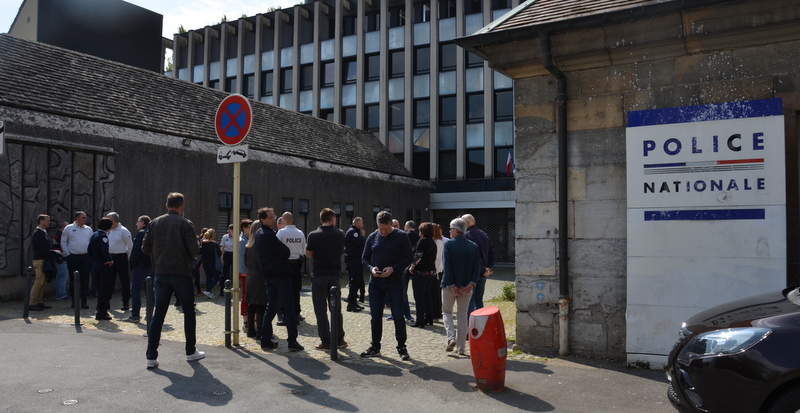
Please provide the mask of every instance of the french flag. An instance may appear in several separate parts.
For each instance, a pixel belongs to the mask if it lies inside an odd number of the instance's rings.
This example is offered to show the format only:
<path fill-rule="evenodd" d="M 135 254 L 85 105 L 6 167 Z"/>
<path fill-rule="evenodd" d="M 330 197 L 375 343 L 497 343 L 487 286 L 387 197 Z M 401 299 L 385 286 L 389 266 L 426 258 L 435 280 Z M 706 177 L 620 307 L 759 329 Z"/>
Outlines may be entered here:
<path fill-rule="evenodd" d="M 513 163 L 513 158 L 511 153 L 509 150 L 507 160 L 506 167 L 505 171 L 507 176 L 511 176 L 511 174 Z"/>

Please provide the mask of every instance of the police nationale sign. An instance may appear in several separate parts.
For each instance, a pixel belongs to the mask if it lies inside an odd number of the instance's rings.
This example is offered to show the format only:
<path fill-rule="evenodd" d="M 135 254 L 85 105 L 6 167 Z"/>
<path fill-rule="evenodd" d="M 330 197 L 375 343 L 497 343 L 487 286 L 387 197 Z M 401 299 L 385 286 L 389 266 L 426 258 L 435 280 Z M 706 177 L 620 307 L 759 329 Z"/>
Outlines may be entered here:
<path fill-rule="evenodd" d="M 675 339 L 675 331 L 687 317 L 722 302 L 784 287 L 786 270 L 785 128 L 780 99 L 760 100 L 629 112 L 626 132 L 627 166 L 627 283 L 626 345 L 629 362 L 662 363 Z"/>

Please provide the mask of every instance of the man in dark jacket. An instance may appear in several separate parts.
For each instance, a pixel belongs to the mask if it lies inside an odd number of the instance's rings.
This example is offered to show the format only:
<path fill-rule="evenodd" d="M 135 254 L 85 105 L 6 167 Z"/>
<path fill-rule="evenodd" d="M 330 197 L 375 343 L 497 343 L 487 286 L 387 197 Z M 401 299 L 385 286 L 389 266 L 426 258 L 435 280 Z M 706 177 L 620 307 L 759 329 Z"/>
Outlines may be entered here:
<path fill-rule="evenodd" d="M 477 252 L 481 268 L 481 276 L 475 286 L 469 306 L 468 314 L 477 309 L 483 308 L 483 297 L 487 278 L 493 273 L 494 261 L 495 257 L 492 243 L 487 234 L 476 226 L 475 218 L 470 214 L 466 214 L 461 217 L 466 223 L 467 229 L 465 237 L 476 244 L 478 248 Z"/>
<path fill-rule="evenodd" d="M 279 310 L 283 312 L 288 335 L 288 348 L 292 351 L 299 351 L 304 349 L 297 341 L 298 331 L 296 313 L 293 297 L 292 282 L 293 273 L 288 260 L 291 254 L 289 248 L 279 240 L 272 228 L 276 223 L 276 217 L 273 209 L 264 207 L 258 210 L 258 216 L 262 226 L 255 234 L 255 247 L 258 259 L 259 267 L 266 281 L 267 293 L 267 308 L 260 333 L 261 345 L 262 349 L 269 350 L 276 348 L 278 343 L 272 340 L 273 329 L 272 322 Z"/>
<path fill-rule="evenodd" d="M 32 247 L 33 253 L 32 262 L 35 273 L 35 280 L 31 290 L 29 301 L 29 309 L 33 311 L 40 311 L 51 308 L 43 303 L 42 293 L 45 283 L 46 276 L 43 270 L 44 262 L 50 259 L 50 243 L 47 233 L 47 229 L 50 224 L 50 216 L 42 214 L 37 217 L 37 224 L 32 235 Z"/>
<path fill-rule="evenodd" d="M 95 320 L 111 320 L 112 318 L 108 313 L 110 306 L 110 300 L 113 293 L 115 282 L 114 271 L 114 262 L 109 250 L 109 244 L 108 233 L 111 229 L 113 224 L 111 219 L 103 216 L 98 223 L 97 230 L 91 237 L 88 250 L 93 262 L 93 273 L 98 285 L 98 296 Z"/>
<path fill-rule="evenodd" d="M 140 250 L 151 219 L 148 215 L 141 215 L 136 223 L 137 233 L 134 240 L 130 258 L 131 278 L 131 294 L 132 310 L 130 316 L 122 320 L 127 322 L 140 323 L 141 293 L 144 289 L 146 276 L 153 276 L 151 258 Z"/>
<path fill-rule="evenodd" d="M 176 295 L 181 303 L 184 316 L 185 350 L 187 362 L 203 359 L 206 353 L 196 349 L 196 319 L 192 279 L 192 259 L 199 254 L 199 247 L 197 243 L 195 229 L 191 221 L 183 217 L 185 207 L 184 196 L 176 192 L 168 194 L 166 206 L 168 213 L 158 217 L 150 222 L 149 229 L 144 236 L 141 250 L 152 258 L 155 276 L 155 311 L 148 331 L 147 368 L 154 368 L 158 366 L 158 348 L 164 321 L 172 296 Z"/>
<path fill-rule="evenodd" d="M 357 312 L 365 308 L 357 304 L 359 292 L 360 290 L 363 303 L 365 285 L 363 275 L 363 266 L 361 262 L 361 257 L 366 240 L 363 227 L 363 219 L 360 217 L 355 217 L 345 236 L 345 262 L 349 277 L 349 291 L 346 311 Z"/>
<path fill-rule="evenodd" d="M 465 355 L 465 346 L 467 334 L 468 314 L 467 310 L 476 284 L 480 276 L 480 263 L 477 252 L 478 248 L 476 244 L 465 237 L 467 223 L 461 217 L 450 221 L 450 240 L 444 244 L 442 257 L 444 269 L 441 287 L 443 321 L 447 339 L 446 351 L 451 351 L 455 348 L 460 355 Z M 457 335 L 453 322 L 453 311 L 454 303 L 457 307 Z"/>

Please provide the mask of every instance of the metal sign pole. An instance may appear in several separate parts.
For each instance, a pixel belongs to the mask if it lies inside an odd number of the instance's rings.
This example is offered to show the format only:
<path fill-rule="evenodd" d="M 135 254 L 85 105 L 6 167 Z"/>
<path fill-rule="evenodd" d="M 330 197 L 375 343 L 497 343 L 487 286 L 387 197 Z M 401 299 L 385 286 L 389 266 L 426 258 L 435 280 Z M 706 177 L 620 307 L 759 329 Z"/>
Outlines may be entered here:
<path fill-rule="evenodd" d="M 240 229 L 240 184 L 241 162 L 235 162 L 233 174 L 233 212 L 232 217 L 234 229 L 233 230 L 234 237 L 233 248 L 233 254 L 231 274 L 233 290 L 232 298 L 233 304 L 233 346 L 239 346 L 239 320 L 240 296 L 239 275 L 240 243 L 239 245 Z"/>

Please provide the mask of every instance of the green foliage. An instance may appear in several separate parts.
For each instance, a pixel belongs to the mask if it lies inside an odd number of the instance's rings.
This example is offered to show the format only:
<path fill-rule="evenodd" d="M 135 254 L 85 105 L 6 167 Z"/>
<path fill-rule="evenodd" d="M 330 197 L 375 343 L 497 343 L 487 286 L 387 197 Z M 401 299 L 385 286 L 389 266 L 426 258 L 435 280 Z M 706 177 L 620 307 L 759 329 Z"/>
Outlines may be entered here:
<path fill-rule="evenodd" d="M 183 25 L 180 25 L 178 29 L 178 33 L 181 34 L 185 34 L 187 31 L 184 27 Z"/>
<path fill-rule="evenodd" d="M 504 301 L 515 301 L 516 296 L 515 287 L 515 283 L 504 283 L 501 288 L 502 292 L 499 298 Z"/>

